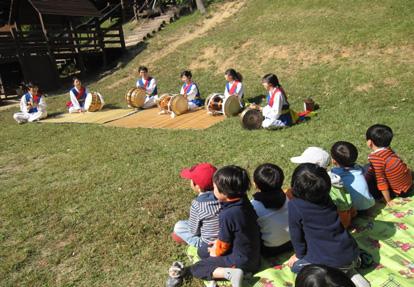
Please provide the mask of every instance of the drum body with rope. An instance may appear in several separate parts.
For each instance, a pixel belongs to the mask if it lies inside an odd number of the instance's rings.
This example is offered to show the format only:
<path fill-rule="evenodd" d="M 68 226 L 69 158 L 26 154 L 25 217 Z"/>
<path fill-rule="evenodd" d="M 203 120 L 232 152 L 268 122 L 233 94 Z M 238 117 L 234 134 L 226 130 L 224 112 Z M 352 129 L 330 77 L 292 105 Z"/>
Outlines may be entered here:
<path fill-rule="evenodd" d="M 103 108 L 104 104 L 104 102 L 103 98 L 101 94 L 97 92 L 92 92 L 87 94 L 84 107 L 86 111 L 90 112 L 94 112 L 99 111 Z"/>
<path fill-rule="evenodd" d="M 130 89 L 126 92 L 125 98 L 128 105 L 128 106 L 136 108 L 142 108 L 144 105 L 146 97 L 146 92 L 145 90 L 141 88 L 134 87 Z"/>
<path fill-rule="evenodd" d="M 223 94 L 222 94 L 215 93 L 208 96 L 205 102 L 205 107 L 208 113 L 214 115 L 223 114 L 228 117 L 235 116 L 240 112 L 241 108 L 240 101 L 238 97 L 236 96 L 230 96 L 226 98 L 225 98 Z"/>
<path fill-rule="evenodd" d="M 186 113 L 188 110 L 188 102 L 187 100 L 184 96 L 176 94 L 162 94 L 158 100 L 157 104 L 162 113 L 173 113 L 176 115 L 180 115 Z"/>
<path fill-rule="evenodd" d="M 248 108 L 241 113 L 240 118 L 242 127 L 249 130 L 258 129 L 262 128 L 262 123 L 264 119 L 262 112 L 258 109 L 250 109 Z"/>

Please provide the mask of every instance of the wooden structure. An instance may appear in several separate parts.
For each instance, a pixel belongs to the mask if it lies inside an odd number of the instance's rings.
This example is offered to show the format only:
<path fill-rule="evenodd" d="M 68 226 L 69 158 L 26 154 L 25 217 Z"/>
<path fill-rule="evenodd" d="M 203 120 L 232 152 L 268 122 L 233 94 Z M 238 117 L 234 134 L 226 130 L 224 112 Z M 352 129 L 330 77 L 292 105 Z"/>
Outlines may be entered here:
<path fill-rule="evenodd" d="M 100 62 L 105 66 L 112 51 L 117 50 L 123 51 L 125 47 L 124 37 L 122 27 L 122 17 L 121 4 L 106 7 L 100 11 L 88 0 L 12 0 L 9 19 L 10 31 L 6 32 L 0 32 L 0 74 L 5 86 L 7 86 L 7 72 L 13 65 L 17 67 L 25 81 L 37 81 L 43 90 L 52 90 L 60 87 L 60 79 L 65 70 L 69 66 L 82 72 L 86 72 L 89 60 L 94 58 L 96 62 Z"/>

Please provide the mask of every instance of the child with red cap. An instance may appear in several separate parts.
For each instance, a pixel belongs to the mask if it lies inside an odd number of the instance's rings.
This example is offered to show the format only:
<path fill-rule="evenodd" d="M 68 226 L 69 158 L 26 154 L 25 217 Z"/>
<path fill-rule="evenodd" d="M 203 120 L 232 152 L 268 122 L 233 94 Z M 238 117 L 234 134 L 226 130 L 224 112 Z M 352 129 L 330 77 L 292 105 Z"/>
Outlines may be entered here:
<path fill-rule="evenodd" d="M 206 248 L 217 239 L 219 231 L 219 218 L 220 204 L 213 194 L 213 176 L 217 169 L 212 165 L 208 163 L 201 163 L 189 168 L 183 169 L 180 174 L 182 178 L 190 180 L 191 189 L 197 194 L 197 197 L 193 200 L 191 205 L 189 219 L 187 220 L 178 221 L 175 225 L 172 235 L 173 240 L 179 243 L 186 243 L 198 248 L 202 246 Z"/>

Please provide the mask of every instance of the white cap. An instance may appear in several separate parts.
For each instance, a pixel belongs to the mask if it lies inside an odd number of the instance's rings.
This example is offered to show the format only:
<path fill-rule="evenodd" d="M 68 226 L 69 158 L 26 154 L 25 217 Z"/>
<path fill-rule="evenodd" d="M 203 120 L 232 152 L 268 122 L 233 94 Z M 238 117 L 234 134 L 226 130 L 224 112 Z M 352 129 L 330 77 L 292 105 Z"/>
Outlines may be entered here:
<path fill-rule="evenodd" d="M 291 162 L 299 164 L 304 163 L 313 163 L 319 165 L 320 167 L 327 168 L 330 162 L 330 155 L 326 151 L 321 148 L 317 147 L 308 147 L 300 156 L 294 157 L 291 158 Z"/>

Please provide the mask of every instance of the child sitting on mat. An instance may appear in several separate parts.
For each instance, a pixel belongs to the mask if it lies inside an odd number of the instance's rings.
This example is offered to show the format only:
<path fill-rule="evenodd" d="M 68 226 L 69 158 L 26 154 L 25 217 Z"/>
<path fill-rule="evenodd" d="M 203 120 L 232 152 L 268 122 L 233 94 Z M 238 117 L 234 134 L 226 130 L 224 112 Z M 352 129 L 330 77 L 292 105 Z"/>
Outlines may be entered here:
<path fill-rule="evenodd" d="M 44 97 L 39 92 L 39 86 L 35 83 L 28 83 L 28 92 L 24 94 L 21 98 L 20 103 L 20 108 L 21 112 L 18 112 L 13 115 L 13 118 L 20 124 L 30 122 L 38 121 L 42 119 L 47 117 L 46 104 Z"/>
<path fill-rule="evenodd" d="M 260 266 L 260 231 L 257 221 L 257 216 L 246 194 L 250 186 L 250 181 L 247 171 L 237 166 L 225 166 L 217 171 L 213 177 L 215 197 L 222 203 L 222 209 L 219 215 L 220 229 L 218 238 L 208 251 L 208 253 L 199 252 L 201 260 L 193 265 L 185 268 L 181 262 L 174 262 L 169 271 L 169 276 L 166 286 L 170 287 L 181 286 L 183 277 L 188 271 L 195 277 L 205 280 L 226 279 L 231 281 L 233 287 L 242 287 L 243 272 L 256 272 Z"/>
<path fill-rule="evenodd" d="M 181 78 L 182 82 L 184 82 L 183 86 L 181 88 L 180 94 L 187 98 L 188 102 L 188 106 L 189 110 L 193 110 L 203 106 L 204 102 L 201 98 L 201 97 L 197 84 L 192 81 L 192 75 L 191 71 L 186 70 L 181 73 Z"/>
<path fill-rule="evenodd" d="M 235 70 L 233 69 L 229 69 L 225 71 L 225 78 L 227 82 L 225 88 L 224 94 L 224 98 L 226 98 L 230 96 L 237 96 L 239 100 L 242 107 L 244 106 L 243 100 L 244 94 L 244 89 L 242 81 L 243 79 L 242 75 Z"/>
<path fill-rule="evenodd" d="M 274 164 L 267 163 L 258 166 L 254 172 L 254 184 L 259 192 L 255 193 L 251 202 L 255 210 L 258 217 L 258 223 L 260 227 L 262 243 L 261 252 L 264 257 L 271 257 L 292 249 L 289 232 L 288 221 L 288 212 L 287 208 L 288 200 L 282 189 L 284 178 L 284 174 L 282 169 Z"/>
<path fill-rule="evenodd" d="M 219 212 L 221 207 L 219 202 L 215 197 L 213 193 L 213 176 L 217 169 L 212 165 L 208 163 L 200 163 L 190 168 L 184 169 L 180 172 L 181 177 L 190 180 L 191 189 L 197 194 L 197 198 L 192 201 L 188 220 L 179 221 L 175 224 L 172 239 L 179 243 L 185 242 L 191 246 L 200 247 L 205 244 L 205 249 L 218 238 L 219 228 Z"/>
<path fill-rule="evenodd" d="M 351 196 L 353 206 L 359 213 L 363 213 L 373 206 L 375 205 L 375 200 L 370 193 L 364 174 L 363 168 L 355 163 L 358 157 L 358 150 L 353 144 L 345 141 L 338 141 L 332 146 L 331 151 L 332 162 L 335 167 L 331 169 L 331 173 L 338 175 L 341 179 L 344 185 L 344 187 Z"/>
<path fill-rule="evenodd" d="M 350 194 L 344 189 L 342 180 L 337 174 L 328 173 L 330 177 L 331 181 L 331 189 L 329 194 L 334 203 L 337 207 L 338 214 L 344 227 L 347 228 L 350 226 L 352 218 L 356 216 L 357 212 L 352 206 L 352 200 Z M 324 150 L 318 147 L 309 147 L 303 152 L 301 156 L 291 158 L 291 161 L 298 164 L 303 163 L 311 163 L 316 164 L 326 170 L 330 163 L 330 157 L 328 153 Z"/>
<path fill-rule="evenodd" d="M 411 171 L 398 155 L 390 148 L 390 146 L 393 136 L 393 132 L 391 128 L 385 125 L 378 124 L 371 126 L 366 133 L 367 146 L 373 151 L 369 154 L 368 159 L 370 164 L 366 176 L 371 192 L 376 199 L 383 198 L 388 206 L 394 205 L 391 199 L 396 196 L 405 197 L 410 196 L 413 189 L 413 180 Z"/>
<path fill-rule="evenodd" d="M 275 74 L 266 74 L 262 79 L 262 84 L 268 93 L 267 100 L 267 105 L 263 108 L 259 106 L 255 105 L 251 105 L 251 108 L 256 108 L 261 110 L 264 118 L 262 125 L 263 128 L 280 127 L 285 127 L 293 125 L 297 121 L 297 117 L 296 113 L 291 110 L 284 90 L 280 84 L 278 79 Z"/>
<path fill-rule="evenodd" d="M 78 78 L 74 77 L 73 80 L 73 85 L 74 87 L 70 90 L 69 95 L 70 93 L 70 100 L 66 105 L 68 108 L 69 113 L 76 113 L 85 112 L 85 108 L 84 107 L 86 98 L 89 91 L 86 87 L 82 86 L 81 82 Z"/>
<path fill-rule="evenodd" d="M 289 229 L 292 243 L 295 253 L 288 261 L 288 265 L 294 273 L 299 273 L 302 268 L 310 264 L 322 264 L 331 267 L 338 268 L 348 276 L 357 287 L 366 287 L 370 286 L 369 282 L 360 274 L 355 270 L 360 267 L 361 260 L 359 254 L 359 249 L 355 240 L 343 226 L 340 221 L 336 209 L 329 195 L 331 187 L 330 177 L 324 168 L 312 163 L 305 163 L 299 165 L 295 170 L 292 176 L 291 184 L 294 198 L 288 202 L 289 222 Z"/>
<path fill-rule="evenodd" d="M 150 108 L 156 105 L 156 101 L 158 98 L 157 84 L 156 79 L 150 76 L 149 77 L 148 68 L 144 66 L 139 66 L 138 71 L 140 77 L 137 81 L 136 83 L 136 87 L 139 88 L 144 89 L 146 92 L 146 98 L 144 103 L 143 108 Z"/>

